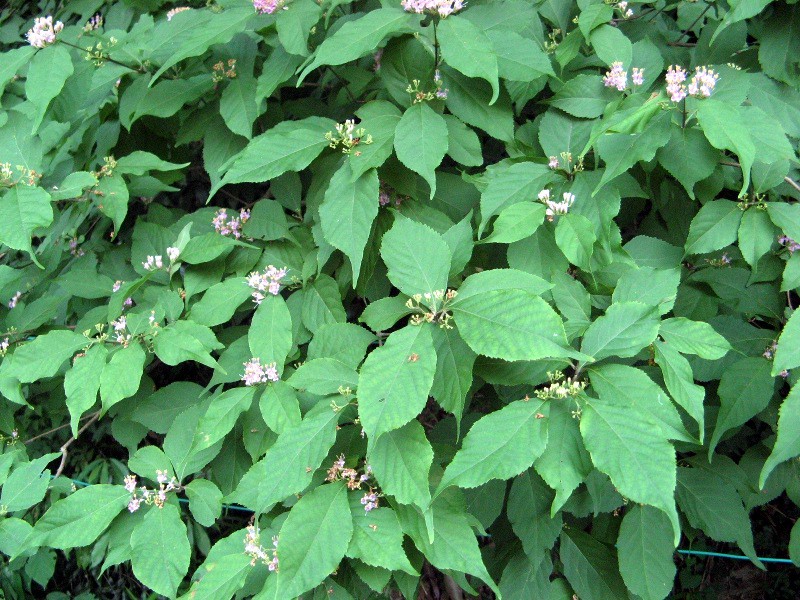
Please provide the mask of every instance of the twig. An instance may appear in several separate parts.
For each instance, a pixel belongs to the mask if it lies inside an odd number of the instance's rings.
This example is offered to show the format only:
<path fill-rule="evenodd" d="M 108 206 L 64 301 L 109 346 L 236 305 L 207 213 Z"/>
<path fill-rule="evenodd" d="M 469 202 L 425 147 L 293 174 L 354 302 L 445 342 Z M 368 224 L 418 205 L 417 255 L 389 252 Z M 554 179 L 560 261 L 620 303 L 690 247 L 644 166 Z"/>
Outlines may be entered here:
<path fill-rule="evenodd" d="M 683 31 L 681 35 L 676 41 L 679 41 L 691 31 L 698 22 L 699 22 L 712 6 L 709 2 L 706 7 L 690 25 Z"/>
<path fill-rule="evenodd" d="M 49 435 L 55 432 L 70 426 L 70 424 L 66 423 L 45 432 L 37 435 L 23 442 L 26 445 L 31 443 L 36 440 Z M 100 411 L 96 411 L 98 412 L 82 416 L 79 420 L 79 422 L 93 417 L 99 415 Z"/>
<path fill-rule="evenodd" d="M 61 461 L 57 470 L 54 475 L 55 478 L 61 475 L 65 467 L 68 454 L 68 447 L 90 426 L 100 417 L 100 411 L 98 411 L 79 429 L 75 436 L 70 437 L 61 447 L 60 451 L 62 455 Z"/>
<path fill-rule="evenodd" d="M 800 184 L 789 177 L 785 175 L 784 181 L 800 193 Z M 720 164 L 725 166 L 729 166 L 738 168 L 742 168 L 741 167 L 740 163 L 735 161 L 723 161 Z"/>

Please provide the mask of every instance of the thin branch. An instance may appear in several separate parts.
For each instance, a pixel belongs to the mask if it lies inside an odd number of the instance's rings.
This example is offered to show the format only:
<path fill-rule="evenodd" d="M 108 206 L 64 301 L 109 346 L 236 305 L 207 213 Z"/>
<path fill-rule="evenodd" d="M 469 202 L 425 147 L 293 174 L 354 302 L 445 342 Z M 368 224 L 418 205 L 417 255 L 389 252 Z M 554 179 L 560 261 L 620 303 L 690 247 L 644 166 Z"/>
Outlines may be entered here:
<path fill-rule="evenodd" d="M 63 472 L 66 462 L 68 454 L 68 449 L 71 444 L 90 426 L 100 417 L 100 411 L 98 411 L 79 429 L 75 436 L 70 437 L 61 447 L 60 451 L 62 455 L 61 461 L 57 470 L 54 475 L 54 477 L 60 476 Z"/>
<path fill-rule="evenodd" d="M 789 177 L 785 175 L 784 181 L 800 193 L 800 184 Z M 735 161 L 723 161 L 719 164 L 726 166 L 741 168 L 740 163 Z"/>
<path fill-rule="evenodd" d="M 23 442 L 26 445 L 31 443 L 34 441 L 47 436 L 55 432 L 70 426 L 70 423 L 64 424 L 37 435 Z M 80 422 L 93 417 L 98 416 L 100 411 L 96 411 L 98 412 L 85 415 L 80 418 L 79 421 Z"/>

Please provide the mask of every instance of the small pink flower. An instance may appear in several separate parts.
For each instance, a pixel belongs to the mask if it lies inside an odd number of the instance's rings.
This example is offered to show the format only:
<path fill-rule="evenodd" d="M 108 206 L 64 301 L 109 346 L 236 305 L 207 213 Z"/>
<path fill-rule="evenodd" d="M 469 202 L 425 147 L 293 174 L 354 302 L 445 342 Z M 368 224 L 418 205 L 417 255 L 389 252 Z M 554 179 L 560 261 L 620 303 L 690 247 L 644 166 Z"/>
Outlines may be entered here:
<path fill-rule="evenodd" d="M 554 170 L 559 168 L 559 161 L 557 157 L 555 156 L 551 156 L 550 155 L 548 164 L 549 168 Z"/>
<path fill-rule="evenodd" d="M 64 26 L 63 22 L 57 21 L 54 25 L 52 15 L 45 17 L 37 17 L 33 26 L 26 34 L 26 38 L 31 46 L 38 48 L 43 48 L 56 42 L 56 35 L 62 31 Z"/>
<path fill-rule="evenodd" d="M 679 66 L 670 66 L 665 77 L 667 83 L 666 90 L 673 102 L 679 102 L 687 96 L 686 86 L 682 84 L 686 79 L 686 71 Z"/>
<path fill-rule="evenodd" d="M 284 4 L 284 0 L 253 0 L 253 5 L 256 11 L 261 14 L 271 14 L 280 8 L 283 8 Z"/>
<path fill-rule="evenodd" d="M 167 21 L 171 21 L 173 17 L 177 14 L 191 9 L 191 7 L 185 6 L 183 7 L 177 7 L 168 11 L 166 15 Z"/>
<path fill-rule="evenodd" d="M 180 254 L 180 250 L 176 247 L 169 247 L 165 250 L 171 262 L 175 262 Z"/>
<path fill-rule="evenodd" d="M 139 509 L 141 504 L 143 500 L 137 497 L 132 497 L 129 502 L 127 507 L 130 513 L 134 513 Z"/>
<path fill-rule="evenodd" d="M 634 67 L 632 70 L 632 75 L 631 77 L 633 86 L 639 86 L 643 85 L 644 81 L 644 68 L 638 68 Z"/>
<path fill-rule="evenodd" d="M 136 488 L 137 480 L 135 475 L 130 474 L 124 478 L 124 486 L 126 490 L 130 493 L 134 493 Z"/>
<path fill-rule="evenodd" d="M 613 87 L 620 91 L 624 91 L 627 86 L 627 72 L 623 68 L 623 63 L 619 61 L 612 63 L 611 70 L 607 71 L 603 79 L 604 87 Z"/>
<path fill-rule="evenodd" d="M 8 308 L 11 309 L 15 308 L 22 295 L 22 291 L 17 291 L 8 303 Z"/>
<path fill-rule="evenodd" d="M 244 364 L 245 369 L 241 379 L 247 386 L 252 386 L 260 383 L 275 382 L 280 379 L 275 362 L 264 365 L 261 364 L 259 358 L 255 357 Z"/>
<path fill-rule="evenodd" d="M 720 76 L 708 67 L 696 67 L 695 72 L 687 88 L 689 95 L 706 98 L 710 96 Z"/>

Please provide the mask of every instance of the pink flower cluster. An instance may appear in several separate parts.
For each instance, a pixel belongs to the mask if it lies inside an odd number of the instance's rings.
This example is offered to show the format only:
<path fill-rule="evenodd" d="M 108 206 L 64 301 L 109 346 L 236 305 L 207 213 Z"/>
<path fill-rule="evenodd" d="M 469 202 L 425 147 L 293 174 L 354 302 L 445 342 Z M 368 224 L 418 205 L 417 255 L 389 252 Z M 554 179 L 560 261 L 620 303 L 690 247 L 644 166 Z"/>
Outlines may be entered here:
<path fill-rule="evenodd" d="M 687 87 L 684 83 L 687 78 L 687 72 L 679 66 L 670 66 L 665 77 L 667 83 L 666 90 L 673 102 L 679 102 L 688 96 L 708 98 L 711 95 L 720 76 L 708 67 L 696 67 L 695 72 Z"/>
<path fill-rule="evenodd" d="M 546 207 L 546 217 L 548 221 L 553 221 L 556 215 L 563 215 L 568 213 L 570 207 L 574 204 L 575 198 L 574 194 L 567 192 L 563 193 L 563 201 L 557 202 L 551 199 L 550 190 L 544 189 L 538 194 L 538 198 Z"/>
<path fill-rule="evenodd" d="M 137 480 L 135 475 L 129 475 L 124 478 L 124 488 L 132 495 L 128 504 L 128 510 L 132 513 L 137 511 L 143 503 L 163 508 L 168 492 L 179 489 L 179 483 L 175 477 L 170 478 L 166 470 L 156 470 L 157 480 L 160 489 L 149 490 L 145 485 L 137 489 Z"/>
<path fill-rule="evenodd" d="M 420 14 L 426 13 L 431 14 L 436 14 L 444 18 L 462 9 L 466 3 L 461 0 L 402 0 L 401 5 L 405 11 Z"/>
<path fill-rule="evenodd" d="M 360 490 L 362 485 L 368 485 L 368 490 L 361 499 L 361 504 L 365 507 L 365 512 L 369 512 L 379 506 L 379 498 L 381 494 L 375 491 L 374 487 L 368 483 L 372 476 L 372 469 L 369 464 L 365 464 L 363 473 L 359 473 L 357 469 L 345 467 L 346 457 L 341 453 L 327 472 L 326 481 L 344 481 L 348 489 L 353 490 Z"/>
<path fill-rule="evenodd" d="M 125 316 L 120 316 L 117 320 L 111 321 L 111 325 L 115 333 L 115 341 L 125 347 L 128 346 L 132 338 L 131 334 L 127 332 L 127 320 Z"/>
<path fill-rule="evenodd" d="M 247 527 L 247 532 L 244 540 L 245 548 L 244 553 L 251 557 L 251 566 L 255 566 L 256 562 L 261 562 L 267 566 L 269 571 L 276 572 L 279 570 L 279 562 L 277 553 L 278 545 L 278 536 L 273 536 L 272 540 L 273 546 L 273 550 L 265 550 L 260 543 L 260 532 L 256 524 L 252 524 Z"/>
<path fill-rule="evenodd" d="M 115 293 L 120 290 L 124 282 L 120 280 L 116 280 L 112 287 L 112 293 Z M 133 304 L 132 298 L 128 297 L 123 303 L 123 307 L 128 308 L 132 306 Z"/>
<path fill-rule="evenodd" d="M 279 381 L 280 377 L 277 370 L 275 362 L 264 365 L 260 364 L 260 358 L 255 357 L 247 362 L 243 363 L 245 368 L 241 380 L 248 386 L 252 386 L 261 383 L 275 382 Z"/>
<path fill-rule="evenodd" d="M 628 86 L 628 73 L 623 68 L 623 62 L 617 61 L 612 63 L 611 68 L 603 77 L 603 82 L 605 87 L 613 87 L 620 91 L 624 91 Z M 644 78 L 644 68 L 633 68 L 631 78 L 632 86 L 639 86 L 643 84 Z"/>
<path fill-rule="evenodd" d="M 261 14 L 272 14 L 277 10 L 281 8 L 287 8 L 283 5 L 285 4 L 285 0 L 253 0 L 253 5 L 256 11 Z"/>
<path fill-rule="evenodd" d="M 254 290 L 252 296 L 256 304 L 260 304 L 265 298 L 264 291 L 274 295 L 278 295 L 281 288 L 281 280 L 287 275 L 287 268 L 279 269 L 270 264 L 263 273 L 256 271 L 252 272 L 247 278 L 247 284 Z"/>
<path fill-rule="evenodd" d="M 32 28 L 26 34 L 26 38 L 30 45 L 37 48 L 43 48 L 56 42 L 56 34 L 62 31 L 64 24 L 58 20 L 54 25 L 52 15 L 45 17 L 37 17 Z"/>
<path fill-rule="evenodd" d="M 232 217 L 228 218 L 227 209 L 221 208 L 216 212 L 212 223 L 216 231 L 222 235 L 227 236 L 231 235 L 238 240 L 242 236 L 241 229 L 242 225 L 248 221 L 251 213 L 248 209 L 241 209 L 238 217 Z"/>

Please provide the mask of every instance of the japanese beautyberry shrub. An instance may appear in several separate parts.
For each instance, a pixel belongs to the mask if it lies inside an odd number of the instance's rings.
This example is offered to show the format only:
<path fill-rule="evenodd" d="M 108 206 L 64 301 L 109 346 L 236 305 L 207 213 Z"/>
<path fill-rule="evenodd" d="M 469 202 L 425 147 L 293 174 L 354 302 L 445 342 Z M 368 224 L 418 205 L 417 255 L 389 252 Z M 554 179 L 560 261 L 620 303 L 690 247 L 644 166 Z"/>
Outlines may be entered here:
<path fill-rule="evenodd" d="M 757 554 L 787 555 L 789 519 L 781 517 L 778 547 L 757 546 L 749 515 L 754 508 L 778 501 L 794 517 L 800 500 L 800 315 L 800 192 L 797 149 L 800 136 L 800 4 L 786 1 L 633 2 L 497 0 L 209 0 L 175 7 L 160 0 L 83 1 L 24 3 L 0 11 L 0 300 L 0 432 L 0 548 L 4 597 L 41 596 L 46 591 L 155 593 L 171 598 L 416 598 L 423 588 L 507 598 L 659 599 L 692 585 L 689 577 L 676 580 L 677 546 L 740 552 L 761 567 Z M 800 526 L 794 525 L 788 555 L 800 563 Z"/>

